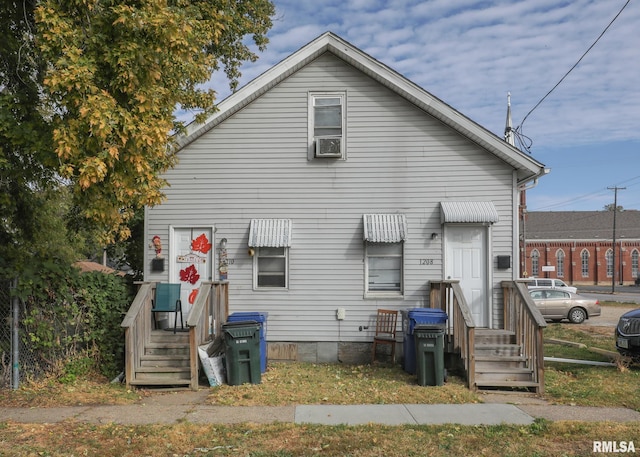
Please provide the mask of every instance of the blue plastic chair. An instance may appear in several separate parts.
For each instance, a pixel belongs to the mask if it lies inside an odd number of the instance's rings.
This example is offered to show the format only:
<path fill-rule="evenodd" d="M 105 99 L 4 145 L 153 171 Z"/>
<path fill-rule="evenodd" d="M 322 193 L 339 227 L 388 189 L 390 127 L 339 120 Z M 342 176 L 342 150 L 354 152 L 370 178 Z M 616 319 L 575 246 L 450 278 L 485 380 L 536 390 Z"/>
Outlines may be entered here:
<path fill-rule="evenodd" d="M 154 318 L 154 327 L 157 328 L 157 320 L 156 313 L 161 312 L 171 312 L 175 313 L 173 330 L 175 334 L 177 330 L 177 324 L 178 312 L 180 315 L 181 329 L 184 329 L 182 307 L 180 296 L 180 284 L 162 283 L 158 283 L 156 287 L 155 299 L 152 302 L 152 311 Z"/>

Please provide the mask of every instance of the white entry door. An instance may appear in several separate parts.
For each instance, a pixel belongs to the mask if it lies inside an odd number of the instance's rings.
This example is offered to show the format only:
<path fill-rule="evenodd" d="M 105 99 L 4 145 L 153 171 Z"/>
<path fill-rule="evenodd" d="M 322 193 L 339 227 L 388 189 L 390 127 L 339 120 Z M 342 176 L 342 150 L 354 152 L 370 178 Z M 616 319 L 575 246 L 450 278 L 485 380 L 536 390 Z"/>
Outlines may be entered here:
<path fill-rule="evenodd" d="M 199 227 L 197 228 L 172 228 L 170 232 L 171 255 L 170 266 L 170 283 L 181 283 L 181 297 L 183 313 L 185 322 L 192 305 L 196 298 L 198 289 L 203 281 L 210 281 L 212 277 L 212 254 L 214 250 L 212 236 L 213 231 L 211 227 Z"/>
<path fill-rule="evenodd" d="M 459 280 L 465 298 L 473 316 L 474 322 L 477 327 L 489 327 L 490 298 L 488 293 L 487 254 L 487 229 L 483 226 L 460 226 L 450 225 L 445 228 L 445 278 Z"/>

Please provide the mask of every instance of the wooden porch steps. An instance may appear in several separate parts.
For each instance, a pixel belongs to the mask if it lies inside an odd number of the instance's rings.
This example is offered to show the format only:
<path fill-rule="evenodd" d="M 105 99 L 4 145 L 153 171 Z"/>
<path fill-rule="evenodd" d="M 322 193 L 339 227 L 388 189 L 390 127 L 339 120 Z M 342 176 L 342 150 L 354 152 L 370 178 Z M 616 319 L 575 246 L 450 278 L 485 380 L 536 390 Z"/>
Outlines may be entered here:
<path fill-rule="evenodd" d="M 504 330 L 477 329 L 474 348 L 475 352 L 475 387 L 479 389 L 491 389 L 504 390 L 523 389 L 527 390 L 535 389 L 539 386 L 534 380 L 534 373 L 527 365 L 526 359 L 521 354 L 521 346 L 517 344 L 515 334 Z"/>
<path fill-rule="evenodd" d="M 129 384 L 140 386 L 146 385 L 151 386 L 188 386 L 191 381 L 191 377 L 189 353 L 189 338 L 188 333 L 182 332 L 173 333 L 172 331 L 160 330 L 152 330 L 148 341 L 145 345 L 144 350 L 140 357 L 140 365 L 136 370 L 135 379 L 131 380 Z"/>

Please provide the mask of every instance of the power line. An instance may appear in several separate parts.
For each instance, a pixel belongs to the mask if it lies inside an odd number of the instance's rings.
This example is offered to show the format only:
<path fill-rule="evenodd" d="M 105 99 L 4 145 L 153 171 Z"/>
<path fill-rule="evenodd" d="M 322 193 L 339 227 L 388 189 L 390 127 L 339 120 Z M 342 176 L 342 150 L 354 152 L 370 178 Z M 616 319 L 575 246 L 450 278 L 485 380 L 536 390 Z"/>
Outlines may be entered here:
<path fill-rule="evenodd" d="M 631 183 L 636 180 L 640 179 L 640 175 L 622 181 L 618 183 L 614 186 L 610 186 L 587 194 L 569 199 L 571 200 L 562 201 L 541 207 L 535 209 L 532 211 L 540 211 L 564 206 L 578 202 L 598 196 L 604 195 L 607 191 L 615 188 L 622 189 L 618 186 L 625 184 L 630 187 L 640 184 L 639 182 Z"/>
<path fill-rule="evenodd" d="M 627 0 L 627 1 L 616 15 L 605 28 L 593 43 L 583 54 L 578 60 L 565 74 L 558 82 L 525 116 L 518 127 L 516 127 L 515 131 L 522 135 L 521 130 L 524 123 L 528 117 L 566 78 L 580 63 L 583 59 L 599 41 L 624 10 L 627 7 L 631 0 Z M 529 141 L 529 147 L 525 146 L 526 150 L 530 152 L 530 148 L 532 144 L 531 140 L 526 137 Z"/>

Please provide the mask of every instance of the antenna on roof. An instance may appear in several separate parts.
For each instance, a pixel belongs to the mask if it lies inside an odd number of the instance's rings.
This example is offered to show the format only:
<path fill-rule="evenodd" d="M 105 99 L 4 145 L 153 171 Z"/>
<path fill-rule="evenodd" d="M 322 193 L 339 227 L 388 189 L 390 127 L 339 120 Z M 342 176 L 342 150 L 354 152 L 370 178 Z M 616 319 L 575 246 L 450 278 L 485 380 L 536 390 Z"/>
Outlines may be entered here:
<path fill-rule="evenodd" d="M 512 125 L 511 110 L 511 104 L 510 99 L 511 95 L 508 91 L 507 98 L 507 114 L 505 130 L 504 136 L 504 140 L 510 145 L 515 146 L 515 137 Z"/>

